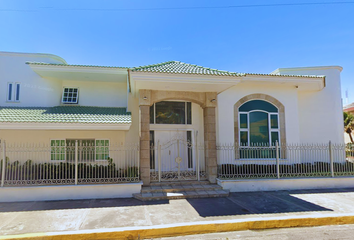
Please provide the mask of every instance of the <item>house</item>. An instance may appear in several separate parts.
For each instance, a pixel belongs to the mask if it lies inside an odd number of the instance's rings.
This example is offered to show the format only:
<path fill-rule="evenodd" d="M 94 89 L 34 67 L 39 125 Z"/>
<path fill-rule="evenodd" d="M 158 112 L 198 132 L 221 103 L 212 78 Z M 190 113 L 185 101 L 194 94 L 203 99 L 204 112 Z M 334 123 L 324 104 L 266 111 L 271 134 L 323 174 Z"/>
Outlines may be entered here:
<path fill-rule="evenodd" d="M 217 144 L 235 144 L 239 146 L 265 146 L 284 145 L 294 143 L 343 143 L 343 135 L 340 78 L 341 67 L 335 66 L 288 68 L 279 68 L 269 74 L 231 72 L 208 68 L 177 61 L 172 61 L 137 67 L 117 67 L 68 64 L 63 58 L 50 54 L 0 52 L 0 137 L 7 145 L 6 157 L 23 165 L 29 158 L 32 164 L 36 162 L 63 163 L 77 163 L 84 162 L 107 167 L 96 171 L 105 171 L 114 162 L 120 172 L 119 178 L 127 181 L 137 177 L 146 185 L 158 181 L 189 180 L 207 180 L 215 184 L 218 172 L 217 159 L 222 157 L 217 151 Z M 21 154 L 17 151 L 21 146 L 48 149 L 36 155 Z M 237 151 L 231 151 L 230 159 L 242 158 L 241 153 Z M 84 174 L 85 170 L 79 170 L 77 174 Z M 14 149 L 11 158 L 11 145 Z M 100 181 L 105 182 L 101 175 Z"/>
<path fill-rule="evenodd" d="M 354 114 L 354 103 L 350 103 L 352 104 L 348 104 L 344 106 L 343 107 L 343 112 L 347 112 L 353 114 Z M 344 132 L 344 138 L 345 143 L 351 143 L 350 137 L 349 134 L 348 134 Z"/>

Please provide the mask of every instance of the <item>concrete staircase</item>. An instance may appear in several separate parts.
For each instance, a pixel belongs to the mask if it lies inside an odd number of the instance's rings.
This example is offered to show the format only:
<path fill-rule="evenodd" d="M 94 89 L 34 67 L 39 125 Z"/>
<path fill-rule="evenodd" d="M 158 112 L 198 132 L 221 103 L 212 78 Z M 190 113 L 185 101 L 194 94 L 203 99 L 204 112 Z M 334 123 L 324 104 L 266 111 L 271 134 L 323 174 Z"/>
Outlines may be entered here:
<path fill-rule="evenodd" d="M 143 186 L 140 193 L 133 194 L 134 198 L 144 201 L 165 200 L 178 199 L 195 198 L 218 197 L 227 197 L 229 194 L 229 190 L 223 190 L 220 186 L 216 184 L 212 184 L 207 181 L 178 181 L 174 182 L 151 183 L 150 186 Z"/>

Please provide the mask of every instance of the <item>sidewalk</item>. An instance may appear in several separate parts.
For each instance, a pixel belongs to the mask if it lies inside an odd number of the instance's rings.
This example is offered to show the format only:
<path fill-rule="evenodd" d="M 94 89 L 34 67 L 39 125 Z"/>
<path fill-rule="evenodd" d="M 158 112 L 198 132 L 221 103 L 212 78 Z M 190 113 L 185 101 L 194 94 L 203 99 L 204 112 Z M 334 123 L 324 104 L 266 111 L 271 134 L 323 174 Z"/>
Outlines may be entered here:
<path fill-rule="evenodd" d="M 120 231 L 126 231 L 125 235 L 134 238 L 134 234 L 128 231 L 139 231 L 141 237 L 151 229 L 159 229 L 161 236 L 168 236 L 169 228 L 176 228 L 175 232 L 197 233 L 222 231 L 236 229 L 244 230 L 248 228 L 257 229 L 272 227 L 307 226 L 334 224 L 347 224 L 354 223 L 354 189 L 331 189 L 329 190 L 309 190 L 266 192 L 232 193 L 226 198 L 213 198 L 172 200 L 168 201 L 142 202 L 135 199 L 107 199 L 60 201 L 9 203 L 0 203 L 0 239 L 7 238 L 11 235 L 26 234 L 20 237 L 41 236 L 45 239 L 55 239 L 54 236 L 66 233 L 65 239 L 76 239 L 69 234 L 82 233 L 95 233 L 96 238 L 98 233 L 110 232 L 109 237 L 120 238 L 113 233 Z M 229 226 L 223 229 L 222 224 Z M 42 233 L 37 235 L 27 233 Z M 50 233 L 48 238 L 44 233 Z"/>

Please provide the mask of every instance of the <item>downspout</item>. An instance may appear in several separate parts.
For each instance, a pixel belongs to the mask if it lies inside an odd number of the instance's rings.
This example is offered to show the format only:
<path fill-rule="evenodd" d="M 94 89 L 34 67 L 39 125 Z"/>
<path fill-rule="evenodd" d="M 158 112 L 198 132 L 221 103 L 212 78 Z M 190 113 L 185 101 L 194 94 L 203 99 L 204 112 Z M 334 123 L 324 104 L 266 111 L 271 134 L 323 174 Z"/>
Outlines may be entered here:
<path fill-rule="evenodd" d="M 130 74 L 130 69 L 126 70 L 128 71 L 128 80 L 129 92 L 131 92 L 131 87 Z"/>
<path fill-rule="evenodd" d="M 129 98 L 131 93 L 131 89 L 130 76 L 130 69 L 127 69 L 127 83 L 128 87 L 127 98 L 127 111 L 131 110 L 129 106 Z"/>

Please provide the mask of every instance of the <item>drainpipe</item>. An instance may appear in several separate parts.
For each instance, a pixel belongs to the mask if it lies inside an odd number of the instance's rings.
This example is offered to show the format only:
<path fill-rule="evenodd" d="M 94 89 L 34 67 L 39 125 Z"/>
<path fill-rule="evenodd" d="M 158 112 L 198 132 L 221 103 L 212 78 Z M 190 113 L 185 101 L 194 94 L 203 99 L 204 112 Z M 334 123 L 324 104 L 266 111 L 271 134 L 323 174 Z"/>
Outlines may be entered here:
<path fill-rule="evenodd" d="M 131 92 L 131 78 L 130 71 L 132 70 L 128 69 L 127 71 L 128 75 L 128 80 L 129 92 Z"/>

